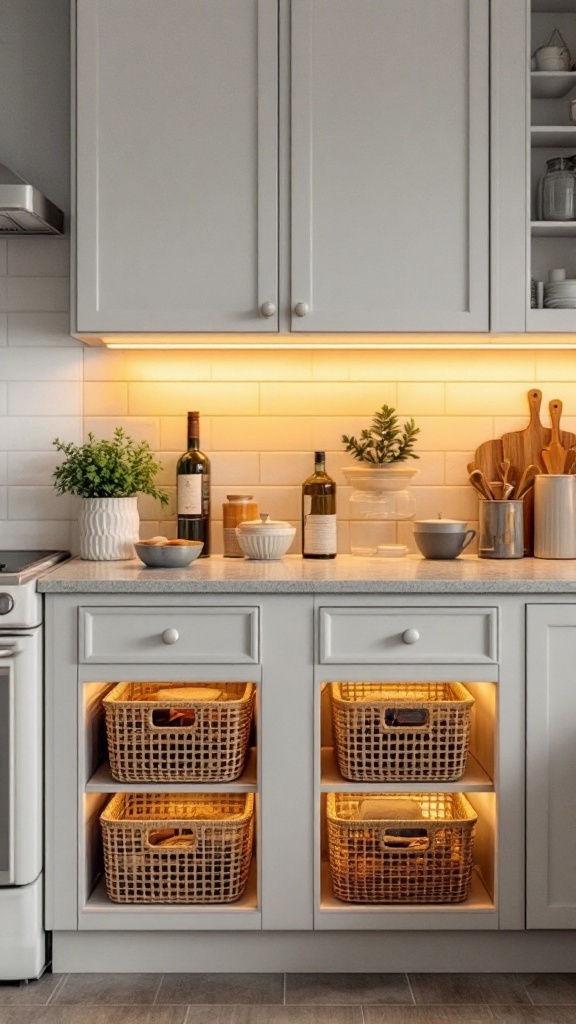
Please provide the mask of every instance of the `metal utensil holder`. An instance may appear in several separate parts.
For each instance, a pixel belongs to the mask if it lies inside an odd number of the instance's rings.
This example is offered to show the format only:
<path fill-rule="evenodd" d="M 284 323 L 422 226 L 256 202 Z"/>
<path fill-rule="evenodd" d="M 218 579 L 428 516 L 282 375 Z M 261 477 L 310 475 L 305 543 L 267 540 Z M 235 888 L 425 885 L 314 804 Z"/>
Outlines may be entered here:
<path fill-rule="evenodd" d="M 478 555 L 482 558 L 521 558 L 524 554 L 523 518 L 523 500 L 493 500 L 481 499 L 479 506 L 479 538 Z"/>

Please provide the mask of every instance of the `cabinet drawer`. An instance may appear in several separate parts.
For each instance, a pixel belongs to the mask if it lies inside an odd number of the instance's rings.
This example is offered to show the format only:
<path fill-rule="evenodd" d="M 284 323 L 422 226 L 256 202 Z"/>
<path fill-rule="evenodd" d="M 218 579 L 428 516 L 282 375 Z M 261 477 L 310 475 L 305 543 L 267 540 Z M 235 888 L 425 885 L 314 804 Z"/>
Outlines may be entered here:
<path fill-rule="evenodd" d="M 176 664 L 257 663 L 259 659 L 258 607 L 171 607 L 165 606 L 138 608 L 137 607 L 81 608 L 79 626 L 79 658 L 81 663 L 171 663 Z"/>
<path fill-rule="evenodd" d="M 320 608 L 320 650 L 319 659 L 321 663 L 465 663 L 495 662 L 497 658 L 497 613 L 495 608 L 410 608 L 386 609 L 371 607 L 345 608 Z"/>

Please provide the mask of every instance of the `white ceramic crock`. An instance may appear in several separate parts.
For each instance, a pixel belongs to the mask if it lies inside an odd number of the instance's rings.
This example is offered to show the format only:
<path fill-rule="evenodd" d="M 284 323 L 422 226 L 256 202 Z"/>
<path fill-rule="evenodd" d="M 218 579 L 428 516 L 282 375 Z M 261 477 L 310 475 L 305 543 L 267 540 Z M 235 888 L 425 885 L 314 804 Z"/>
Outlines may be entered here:
<path fill-rule="evenodd" d="M 128 560 L 135 556 L 134 545 L 139 536 L 139 518 L 136 496 L 109 498 L 82 498 L 78 517 L 79 531 L 80 558 L 87 560 Z"/>
<path fill-rule="evenodd" d="M 289 549 L 294 539 L 297 529 L 289 523 L 284 521 L 271 520 L 267 514 L 262 513 L 260 519 L 245 521 L 236 528 L 236 535 L 241 549 L 248 558 L 262 560 L 272 560 L 281 558 Z"/>

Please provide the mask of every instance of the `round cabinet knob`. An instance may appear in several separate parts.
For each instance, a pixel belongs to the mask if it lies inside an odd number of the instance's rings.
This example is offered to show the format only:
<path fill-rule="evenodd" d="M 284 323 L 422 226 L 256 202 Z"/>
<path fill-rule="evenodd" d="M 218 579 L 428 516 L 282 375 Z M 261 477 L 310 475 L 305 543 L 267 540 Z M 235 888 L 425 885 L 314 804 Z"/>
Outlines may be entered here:
<path fill-rule="evenodd" d="M 13 610 L 14 606 L 14 599 L 10 594 L 6 593 L 2 593 L 0 596 L 0 615 L 8 614 Z"/>
<path fill-rule="evenodd" d="M 276 311 L 276 305 L 272 302 L 264 302 L 260 308 L 261 315 L 266 318 L 269 318 L 275 315 Z"/>
<path fill-rule="evenodd" d="M 308 304 L 304 302 L 298 302 L 295 306 L 294 312 L 298 317 L 302 317 L 306 316 L 309 310 Z"/>
<path fill-rule="evenodd" d="M 406 644 L 410 645 L 414 644 L 418 642 L 420 638 L 420 634 L 418 630 L 411 628 L 404 631 L 402 635 L 402 642 Z"/>
<path fill-rule="evenodd" d="M 177 643 L 179 639 L 179 634 L 177 630 L 173 628 L 169 628 L 164 630 L 161 636 L 163 643 L 170 645 Z"/>

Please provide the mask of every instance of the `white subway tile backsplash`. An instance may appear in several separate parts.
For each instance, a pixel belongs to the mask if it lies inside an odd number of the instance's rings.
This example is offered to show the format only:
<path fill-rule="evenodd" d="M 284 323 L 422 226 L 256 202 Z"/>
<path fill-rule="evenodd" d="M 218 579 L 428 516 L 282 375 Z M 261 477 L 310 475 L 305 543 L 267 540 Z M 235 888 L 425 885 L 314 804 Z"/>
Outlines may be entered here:
<path fill-rule="evenodd" d="M 184 382 L 209 381 L 212 376 L 212 360 L 210 352 L 180 351 L 176 350 L 160 351 L 144 351 L 136 350 L 123 352 L 125 359 L 125 377 L 118 378 L 133 381 L 152 382 Z M 233 376 L 231 380 L 239 380 L 243 378 Z M 249 376 L 249 380 L 258 379 Z"/>
<path fill-rule="evenodd" d="M 160 438 L 159 443 L 161 451 L 171 451 L 180 454 L 187 449 L 187 418 L 185 414 L 177 416 L 165 416 L 160 419 Z M 211 418 L 200 414 L 200 446 L 203 451 L 208 451 L 211 447 Z"/>
<path fill-rule="evenodd" d="M 493 418 L 488 416 L 447 416 L 427 417 L 419 416 L 417 422 L 421 432 L 418 436 L 417 452 L 454 450 L 455 444 L 463 448 L 475 448 L 483 441 L 494 437 Z"/>
<path fill-rule="evenodd" d="M 219 381 L 309 381 L 312 377 L 312 353 L 304 351 L 300 352 L 288 351 L 224 351 L 218 354 L 217 358 L 212 360 L 212 380 Z"/>
<path fill-rule="evenodd" d="M 8 308 L 7 302 L 8 290 L 7 281 L 9 280 L 5 277 L 0 277 L 0 312 L 6 312 Z"/>
<path fill-rule="evenodd" d="M 447 485 L 463 485 L 469 482 L 469 476 L 467 468 L 467 464 L 474 461 L 474 451 L 469 450 L 464 452 L 446 452 L 445 458 L 446 462 L 446 474 L 445 481 Z"/>
<path fill-rule="evenodd" d="M 3 280 L 6 286 L 6 293 L 5 308 L 10 312 L 59 312 L 67 311 L 69 307 L 69 279 L 65 277 L 8 277 Z"/>
<path fill-rule="evenodd" d="M 244 417 L 240 418 L 215 416 L 212 420 L 212 433 L 210 446 L 212 450 L 239 451 L 310 451 L 312 444 L 312 419 L 302 417 L 276 416 Z"/>
<path fill-rule="evenodd" d="M 104 346 L 89 346 L 83 344 L 83 376 L 85 382 L 116 381 L 128 381 L 127 360 L 127 352 L 123 350 L 115 350 L 109 349 Z"/>
<path fill-rule="evenodd" d="M 278 485 L 301 486 L 303 480 L 314 472 L 314 461 L 312 453 L 284 452 L 280 458 L 274 453 L 263 452 L 260 457 L 260 482 L 264 485 Z M 327 471 L 332 472 L 329 466 Z"/>
<path fill-rule="evenodd" d="M 403 426 L 404 420 L 409 417 L 415 418 L 419 415 L 442 415 L 446 412 L 445 403 L 445 385 L 441 383 L 419 383 L 398 382 L 397 387 L 397 400 L 398 404 L 397 413 L 399 420 L 399 426 Z"/>
<path fill-rule="evenodd" d="M 16 520 L 0 520 L 0 545 L 7 548 L 16 549 L 34 549 L 40 546 L 48 548 L 63 550 L 71 550 L 74 554 L 78 549 L 78 544 L 73 545 L 73 537 L 75 525 L 74 521 L 43 519 L 41 523 L 37 520 L 20 521 Z"/>
<path fill-rule="evenodd" d="M 7 273 L 7 256 L 8 240 L 4 238 L 0 240 L 0 276 L 5 276 Z"/>
<path fill-rule="evenodd" d="M 83 355 L 86 345 L 70 336 L 70 317 L 67 311 L 60 312 L 35 312 L 9 313 L 7 319 L 8 345 L 19 347 L 68 347 L 76 350 L 76 360 L 81 376 Z"/>
<path fill-rule="evenodd" d="M 27 348 L 8 348 L 0 354 L 0 380 L 11 381 L 26 381 L 35 382 L 58 381 L 80 382 L 82 378 L 82 364 L 78 353 L 68 348 L 61 348 L 57 347 L 33 349 Z"/>
<path fill-rule="evenodd" d="M 229 493 L 235 493 L 234 489 L 250 487 L 258 483 L 282 483 L 283 481 L 266 480 L 260 467 L 260 463 L 264 456 L 256 452 L 210 452 L 211 464 L 211 478 L 214 485 L 229 487 Z"/>
<path fill-rule="evenodd" d="M 8 342 L 7 326 L 7 322 L 8 318 L 6 313 L 0 313 L 0 346 L 6 346 Z"/>
<path fill-rule="evenodd" d="M 530 379 L 526 382 L 519 380 L 512 382 L 495 382 L 485 383 L 476 381 L 472 383 L 446 383 L 446 412 L 448 416 L 474 416 L 493 415 L 501 411 L 511 415 L 522 415 L 527 413 L 527 394 L 531 385 Z"/>
<path fill-rule="evenodd" d="M 8 239 L 8 250 L 7 273 L 12 276 L 46 276 L 69 277 L 70 269 L 70 243 L 68 238 L 52 236 L 46 237 L 29 237 L 23 236 Z"/>
<path fill-rule="evenodd" d="M 6 451 L 29 451 L 44 452 L 53 450 L 52 442 L 54 438 L 58 437 L 65 442 L 81 443 L 82 437 L 82 422 L 80 416 L 27 416 L 9 415 L 0 426 L 0 437 L 2 437 L 2 445 Z"/>
<path fill-rule="evenodd" d="M 112 417 L 84 416 L 83 421 L 83 439 L 87 441 L 88 433 L 92 432 L 98 439 L 105 438 L 112 439 L 116 427 L 121 427 L 127 435 L 132 437 L 135 441 L 146 440 L 155 454 L 159 451 L 159 424 L 157 417 Z"/>
<path fill-rule="evenodd" d="M 128 386 L 126 382 L 101 381 L 97 382 L 85 382 L 83 388 L 83 403 L 84 415 L 89 416 L 126 416 L 128 412 Z"/>
<path fill-rule="evenodd" d="M 63 459 L 62 455 L 54 449 L 52 452 L 32 452 L 20 451 L 7 453 L 7 481 L 10 486 L 16 485 L 25 486 L 48 486 L 53 484 L 53 474 L 56 467 Z"/>
<path fill-rule="evenodd" d="M 254 382 L 239 383 L 185 382 L 162 382 L 154 383 L 130 382 L 128 388 L 129 415 L 171 415 L 178 414 L 184 417 L 189 410 L 199 410 L 201 414 L 212 415 L 231 416 L 237 424 L 239 416 L 258 414 L 259 409 L 258 392 L 259 385 Z"/>
<path fill-rule="evenodd" d="M 42 520 L 46 519 L 57 520 L 70 520 L 72 511 L 72 503 L 70 495 L 58 495 L 53 487 L 31 486 L 11 486 L 9 490 L 8 507 L 8 518 L 19 520 Z"/>
<path fill-rule="evenodd" d="M 0 383 L 0 416 L 6 416 L 8 411 L 7 392 L 7 385 L 4 383 Z"/>
<path fill-rule="evenodd" d="M 0 486 L 0 523 L 7 518 L 7 511 L 8 489 L 6 486 Z M 2 535 L 0 526 L 0 539 Z"/>
<path fill-rule="evenodd" d="M 0 486 L 5 486 L 8 482 L 8 456 L 6 452 L 0 451 Z M 0 441 L 1 444 L 1 438 Z"/>
<path fill-rule="evenodd" d="M 43 382 L 28 381 L 24 382 L 11 382 L 7 385 L 8 389 L 8 415 L 29 416 L 80 416 L 82 409 L 82 386 L 80 382 L 67 382 L 53 381 Z M 1 406 L 1 385 L 0 387 L 0 408 Z"/>
<path fill-rule="evenodd" d="M 304 382 L 294 383 L 281 382 L 260 384 L 260 411 L 262 415 L 319 416 L 369 416 L 384 403 L 396 406 L 396 385 L 392 383 L 383 384 L 368 382 L 361 383 L 319 382 L 310 383 Z"/>

